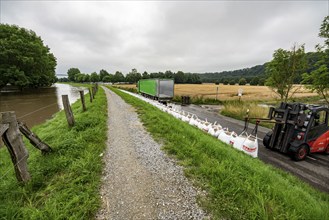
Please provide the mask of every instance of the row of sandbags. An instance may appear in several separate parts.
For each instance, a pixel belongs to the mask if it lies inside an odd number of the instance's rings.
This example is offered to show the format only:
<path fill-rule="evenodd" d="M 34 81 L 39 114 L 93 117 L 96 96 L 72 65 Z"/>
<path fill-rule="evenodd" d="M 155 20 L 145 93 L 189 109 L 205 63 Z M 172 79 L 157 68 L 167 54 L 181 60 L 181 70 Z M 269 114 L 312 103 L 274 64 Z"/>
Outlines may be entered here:
<path fill-rule="evenodd" d="M 232 145 L 236 149 L 240 150 L 253 157 L 257 157 L 258 153 L 258 140 L 256 135 L 249 134 L 245 131 L 238 135 L 235 131 L 231 131 L 230 132 L 228 128 L 224 128 L 219 124 L 217 122 L 213 123 L 208 122 L 207 119 L 203 120 L 199 119 L 196 115 L 188 112 L 182 111 L 180 106 L 171 104 L 167 106 L 157 101 L 146 98 L 137 94 L 131 93 L 123 90 L 123 91 L 140 99 L 154 106 L 167 113 L 172 115 L 172 116 L 200 129 L 201 130 L 211 135 L 225 143 Z"/>

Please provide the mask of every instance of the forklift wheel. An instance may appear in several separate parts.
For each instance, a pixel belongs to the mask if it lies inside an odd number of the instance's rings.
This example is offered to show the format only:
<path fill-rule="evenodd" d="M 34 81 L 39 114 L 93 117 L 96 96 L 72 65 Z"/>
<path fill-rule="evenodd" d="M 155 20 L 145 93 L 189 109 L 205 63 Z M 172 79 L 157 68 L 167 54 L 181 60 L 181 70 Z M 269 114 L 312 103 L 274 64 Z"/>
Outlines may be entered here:
<path fill-rule="evenodd" d="M 270 141 L 272 137 L 273 132 L 271 131 L 267 133 L 263 139 L 263 145 L 268 149 L 270 149 L 269 145 L 270 143 Z"/>
<path fill-rule="evenodd" d="M 308 146 L 306 145 L 301 145 L 297 151 L 297 152 L 293 154 L 293 159 L 297 161 L 300 161 L 305 159 L 308 153 Z"/>
<path fill-rule="evenodd" d="M 329 155 L 329 143 L 325 151 L 325 154 Z"/>

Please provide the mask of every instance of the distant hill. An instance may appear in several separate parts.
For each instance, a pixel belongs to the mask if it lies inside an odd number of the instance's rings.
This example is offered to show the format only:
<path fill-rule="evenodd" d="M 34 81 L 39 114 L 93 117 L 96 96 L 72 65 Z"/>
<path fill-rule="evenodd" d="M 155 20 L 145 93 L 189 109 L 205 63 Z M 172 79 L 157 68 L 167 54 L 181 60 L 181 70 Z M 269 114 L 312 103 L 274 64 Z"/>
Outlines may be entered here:
<path fill-rule="evenodd" d="M 223 82 L 223 80 L 235 80 L 236 82 L 241 78 L 245 78 L 249 83 L 253 78 L 257 77 L 257 78 L 265 80 L 267 77 L 265 73 L 266 65 L 268 63 L 264 63 L 264 64 L 242 69 L 230 71 L 217 72 L 211 73 L 206 73 L 198 74 L 202 82 Z M 306 53 L 306 57 L 308 64 L 307 72 L 311 72 L 314 68 L 314 64 L 319 60 L 319 53 L 317 52 L 308 52 L 310 53 Z M 301 79 L 301 77 L 298 81 L 298 83 Z"/>

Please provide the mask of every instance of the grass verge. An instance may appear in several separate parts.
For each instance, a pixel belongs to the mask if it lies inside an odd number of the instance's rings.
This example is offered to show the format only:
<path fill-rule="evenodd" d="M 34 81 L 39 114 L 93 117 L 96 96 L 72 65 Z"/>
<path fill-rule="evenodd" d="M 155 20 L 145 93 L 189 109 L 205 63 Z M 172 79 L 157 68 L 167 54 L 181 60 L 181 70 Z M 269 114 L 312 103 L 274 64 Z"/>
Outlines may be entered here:
<path fill-rule="evenodd" d="M 111 87 L 110 88 L 119 95 L 128 103 L 136 108 L 144 125 L 154 138 L 164 143 L 163 147 L 166 152 L 176 157 L 181 165 L 185 166 L 185 174 L 197 184 L 208 192 L 208 196 L 199 200 L 202 206 L 212 215 L 214 219 L 327 219 L 329 215 L 329 196 L 316 190 L 293 176 L 287 173 L 268 165 L 257 159 L 254 159 L 240 152 L 195 128 L 175 118 L 140 100 Z"/>
<path fill-rule="evenodd" d="M 224 102 L 223 107 L 220 113 L 221 114 L 225 116 L 226 116 L 240 120 L 244 120 L 245 119 L 247 110 L 249 109 L 249 117 L 252 118 L 267 118 L 269 110 L 269 107 L 259 105 L 259 102 L 243 101 L 228 101 Z M 261 122 L 260 125 L 264 127 L 271 128 L 273 128 L 274 124 L 272 123 Z M 256 123 L 256 119 L 251 119 L 250 122 L 252 123 Z"/>
<path fill-rule="evenodd" d="M 32 129 L 42 140 L 51 146 L 54 151 L 47 155 L 41 155 L 40 152 L 25 141 L 30 155 L 28 159 L 28 166 L 32 179 L 28 184 L 22 185 L 17 182 L 9 154 L 5 148 L 0 149 L 0 191 L 0 219 L 92 219 L 100 206 L 99 190 L 101 181 L 102 161 L 100 155 L 103 151 L 105 147 L 107 124 L 107 104 L 105 93 L 100 87 L 98 92 L 92 103 L 86 101 L 87 111 L 83 113 L 80 100 L 72 105 L 76 124 L 73 128 L 68 128 L 67 122 L 63 111 L 56 114 L 54 118 L 41 125 L 37 126 Z"/>

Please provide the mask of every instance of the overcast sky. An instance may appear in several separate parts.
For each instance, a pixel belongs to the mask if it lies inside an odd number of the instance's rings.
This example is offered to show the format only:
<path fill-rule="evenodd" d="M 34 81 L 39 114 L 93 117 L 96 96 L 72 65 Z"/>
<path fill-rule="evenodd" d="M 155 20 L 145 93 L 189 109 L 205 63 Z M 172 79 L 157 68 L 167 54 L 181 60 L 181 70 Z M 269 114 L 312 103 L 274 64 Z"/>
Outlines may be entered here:
<path fill-rule="evenodd" d="M 111 73 L 121 71 L 125 74 L 135 67 L 138 71 L 158 72 L 168 70 L 190 72 L 216 72 L 251 67 L 271 60 L 274 50 L 279 48 L 290 49 L 294 43 L 305 43 L 306 51 L 313 51 L 316 44 L 324 42 L 318 36 L 320 26 L 324 17 L 329 14 L 329 0 L 317 1 L 206 1 L 133 1 L 17 1 L 0 0 L 1 4 L 1 23 L 15 24 L 35 31 L 51 49 L 57 59 L 57 73 L 66 73 L 69 68 L 76 67 L 83 73 L 99 72 L 100 69 L 105 69 Z"/>

